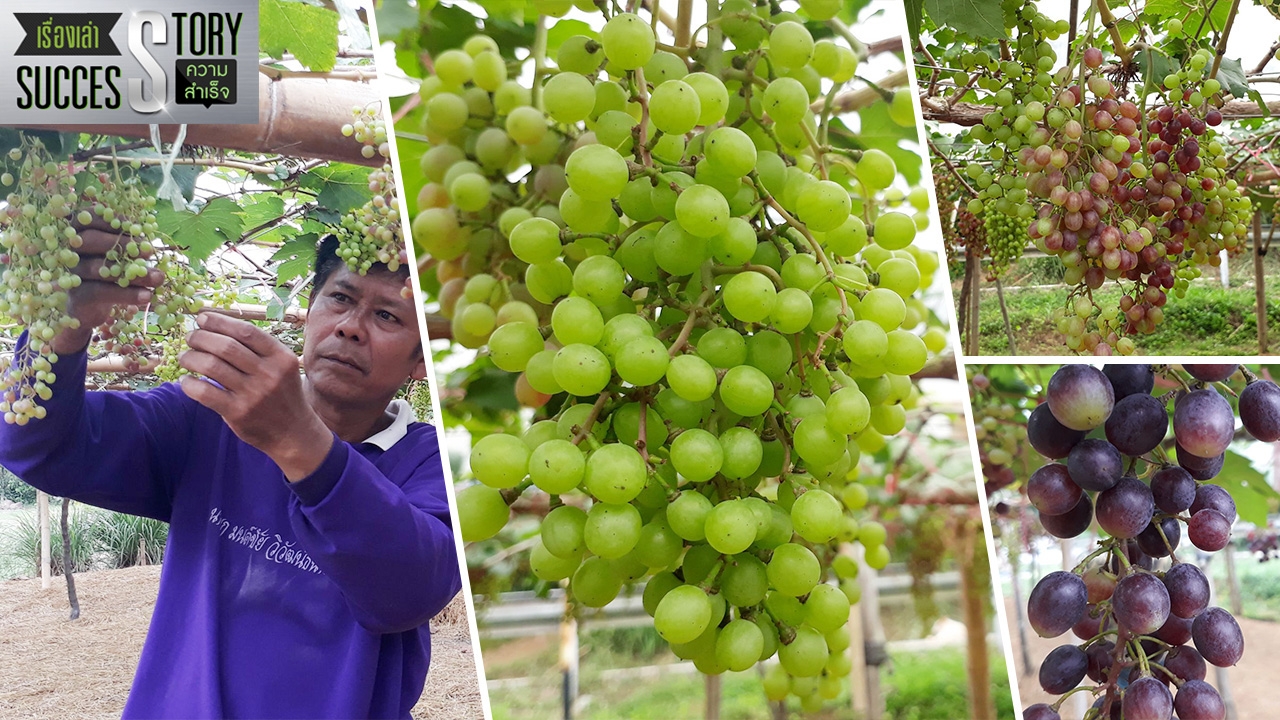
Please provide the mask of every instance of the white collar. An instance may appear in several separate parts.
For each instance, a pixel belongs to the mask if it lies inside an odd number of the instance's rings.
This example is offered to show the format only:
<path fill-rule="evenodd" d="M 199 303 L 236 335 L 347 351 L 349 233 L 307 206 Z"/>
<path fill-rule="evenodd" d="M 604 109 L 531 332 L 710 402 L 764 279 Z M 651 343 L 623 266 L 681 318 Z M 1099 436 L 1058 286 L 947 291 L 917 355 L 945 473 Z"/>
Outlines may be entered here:
<path fill-rule="evenodd" d="M 396 399 L 389 404 L 387 409 L 395 414 L 392 424 L 385 429 L 367 438 L 363 442 L 376 445 L 385 452 L 387 451 L 406 435 L 408 425 L 417 420 L 416 415 L 412 407 L 406 400 Z"/>

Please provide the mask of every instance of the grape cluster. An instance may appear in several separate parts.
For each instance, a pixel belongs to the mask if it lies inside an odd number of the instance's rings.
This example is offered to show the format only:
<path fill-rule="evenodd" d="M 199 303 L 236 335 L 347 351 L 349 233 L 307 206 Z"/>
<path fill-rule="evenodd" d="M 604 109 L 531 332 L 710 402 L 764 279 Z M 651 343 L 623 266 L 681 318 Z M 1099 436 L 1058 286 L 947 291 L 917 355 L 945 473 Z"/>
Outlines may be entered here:
<path fill-rule="evenodd" d="M 338 257 L 344 259 L 351 271 L 365 274 L 377 263 L 385 264 L 392 273 L 399 269 L 404 246 L 400 207 L 394 170 L 390 159 L 390 147 L 387 137 L 387 130 L 379 108 L 371 105 L 363 108 L 356 107 L 351 110 L 355 121 L 342 127 L 341 131 L 344 136 L 353 138 L 362 144 L 361 152 L 366 159 L 380 155 L 387 160 L 369 175 L 368 189 L 373 195 L 364 205 L 345 214 L 340 222 Z"/>
<path fill-rule="evenodd" d="M 1130 353 L 1136 349 L 1130 336 L 1152 332 L 1161 323 L 1168 290 L 1181 295 L 1203 265 L 1218 265 L 1220 250 L 1237 251 L 1246 235 L 1252 204 L 1228 173 L 1224 147 L 1216 129 L 1223 119 L 1218 107 L 1225 101 L 1219 79 L 1206 77 L 1213 55 L 1207 47 L 1187 52 L 1181 66 L 1163 78 L 1128 87 L 1135 68 L 1107 62 L 1104 52 L 1083 38 L 1061 68 L 1051 42 L 1066 30 L 1066 21 L 1052 22 L 1031 4 L 1005 2 L 1006 26 L 1017 29 L 1007 60 L 982 50 L 964 52 L 957 60 L 966 73 L 972 73 L 995 107 L 968 135 L 986 147 L 986 158 L 970 162 L 964 170 L 980 192 L 968 209 L 985 216 L 996 275 L 1020 255 L 1027 239 L 1064 262 L 1066 283 L 1075 286 L 1054 319 L 1069 349 L 1097 354 Z M 1108 280 L 1117 281 L 1124 292 L 1122 306 L 1102 306 L 1091 295 Z"/>
<path fill-rule="evenodd" d="M 469 462 L 477 483 L 458 492 L 459 519 L 467 542 L 493 537 L 508 523 L 511 504 L 525 491 L 546 493 L 551 506 L 529 560 L 537 578 L 566 583 L 577 606 L 603 607 L 629 584 L 644 581 L 644 606 L 676 654 L 708 673 L 746 669 L 776 653 L 781 661 L 764 676 L 769 697 L 800 696 L 808 708 L 834 696 L 849 668 L 845 623 L 858 593 L 857 564 L 840 545 L 860 541 L 869 566 L 882 569 L 889 559 L 884 526 L 856 515 L 869 501 L 859 462 L 901 430 L 919 394 L 910 379 L 946 341 L 917 296 L 937 270 L 938 258 L 912 244 L 926 220 L 927 193 L 898 190 L 895 162 L 883 151 L 819 152 L 822 123 L 809 107 L 827 83 L 837 87 L 854 78 L 856 55 L 835 40 L 814 40 L 797 16 L 744 0 L 727 0 L 714 21 L 737 49 L 691 61 L 658 49 L 648 21 L 630 13 L 613 14 L 598 37 L 566 39 L 537 94 L 506 77 L 506 65 L 491 38 L 477 37 L 434 58 L 434 75 L 424 79 L 425 133 L 433 146 L 420 157 L 426 183 L 417 194 L 412 237 L 435 271 L 425 289 L 451 323 L 454 342 L 486 351 L 495 367 L 517 375 L 516 399 L 540 412 L 525 434 L 492 434 L 476 441 Z"/>
<path fill-rule="evenodd" d="M 1013 466 L 1021 453 L 1023 428 L 1026 424 L 1028 399 L 1025 384 L 1019 383 L 1022 393 L 1006 387 L 996 387 L 986 375 L 974 369 L 969 369 L 975 435 L 979 449 L 986 494 L 990 496 L 994 492 L 1015 482 L 1016 474 Z"/>
<path fill-rule="evenodd" d="M 1234 433 L 1236 413 L 1214 386 L 1236 375 L 1237 365 L 1184 365 L 1188 378 L 1169 368 L 1163 371 L 1184 389 L 1153 397 L 1155 374 L 1149 365 L 1108 365 L 1101 370 L 1085 365 L 1065 365 L 1053 375 L 1047 387 L 1047 401 L 1033 410 L 1026 425 L 1028 444 L 1051 461 L 1031 475 L 1025 489 L 1047 533 L 1063 538 L 1079 536 L 1096 520 L 1105 537 L 1073 571 L 1052 572 L 1037 583 L 1028 600 L 1028 620 L 1042 638 L 1073 632 L 1083 643 L 1062 645 L 1048 654 L 1039 671 L 1040 686 L 1053 695 L 1086 690 L 1097 696 L 1098 717 L 1170 719 L 1175 711 L 1182 720 L 1223 720 L 1226 711 L 1216 690 L 1204 682 L 1206 663 L 1225 668 L 1239 662 L 1245 644 L 1238 623 L 1223 609 L 1209 606 L 1210 582 L 1198 565 L 1176 557 L 1183 538 L 1200 551 L 1213 552 L 1227 548 L 1237 508 L 1228 491 L 1207 482 L 1217 476 Z M 1259 440 L 1280 439 L 1280 387 L 1240 368 L 1248 383 L 1239 396 L 1238 413 L 1245 430 Z M 1057 720 L 1057 704 L 1027 707 L 1024 717 Z M 1172 462 L 1163 448 L 1171 424 L 1176 452 Z M 1096 428 L 1103 428 L 1105 438 L 1085 437 Z M 1081 686 L 1086 676 L 1097 685 Z M 1171 422 L 1168 401 L 1174 400 Z"/>
<path fill-rule="evenodd" d="M 20 168 L 17 178 L 6 172 L 0 182 L 15 189 L 6 197 L 7 207 L 0 218 L 0 263 L 4 264 L 0 280 L 5 290 L 0 311 L 27 328 L 28 338 L 0 379 L 0 411 L 7 422 L 21 424 L 46 416 L 41 402 L 52 398 L 51 384 L 56 379 L 51 367 L 58 359 L 49 342 L 62 330 L 78 327 L 79 321 L 66 314 L 69 291 L 79 286 L 82 279 L 71 271 L 81 260 L 76 250 L 83 245 L 77 229 L 90 224 L 96 216 L 121 233 L 119 243 L 107 253 L 100 269 L 103 280 L 114 280 L 123 286 L 146 274 L 153 263 L 166 273 L 168 279 L 157 291 L 149 308 L 118 308 L 97 332 L 106 350 L 119 352 L 135 365 L 148 345 L 147 332 L 177 332 L 179 313 L 194 311 L 200 305 L 194 294 L 202 281 L 162 240 L 154 216 L 155 197 L 145 193 L 136 177 L 122 178 L 119 167 L 99 168 L 55 161 L 39 139 L 23 138 L 22 145 L 9 151 L 8 160 Z"/>

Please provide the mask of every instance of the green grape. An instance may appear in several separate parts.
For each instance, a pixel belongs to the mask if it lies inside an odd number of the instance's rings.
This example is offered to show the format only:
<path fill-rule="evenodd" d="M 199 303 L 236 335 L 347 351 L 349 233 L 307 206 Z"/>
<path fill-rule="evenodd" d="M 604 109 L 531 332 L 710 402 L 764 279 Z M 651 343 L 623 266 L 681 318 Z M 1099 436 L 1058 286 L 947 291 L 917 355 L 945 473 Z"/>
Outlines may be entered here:
<path fill-rule="evenodd" d="M 530 455 L 528 463 L 528 476 L 536 486 L 549 494 L 556 495 L 568 492 L 576 488 L 583 478 L 587 463 L 580 449 L 568 440 L 552 439 L 536 447 Z"/>
<path fill-rule="evenodd" d="M 596 347 L 580 343 L 565 346 L 557 352 L 553 365 L 553 372 L 557 383 L 571 394 L 581 396 L 594 395 L 600 393 L 608 383 L 610 375 L 610 362 Z"/>
<path fill-rule="evenodd" d="M 684 77 L 683 81 L 692 88 L 698 96 L 700 112 L 697 124 L 706 127 L 711 127 L 724 118 L 729 104 L 729 94 L 723 82 L 716 76 L 703 72 L 695 72 Z"/>
<path fill-rule="evenodd" d="M 497 367 L 508 372 L 522 372 L 532 356 L 543 349 L 544 341 L 535 324 L 523 322 L 512 322 L 497 328 L 489 338 L 490 357 Z"/>
<path fill-rule="evenodd" d="M 666 377 L 669 388 L 682 398 L 691 402 L 697 402 L 710 398 L 716 389 L 717 381 L 714 369 L 707 361 L 696 355 L 679 355 L 671 359 L 666 369 Z"/>
<path fill-rule="evenodd" d="M 571 577 L 579 566 L 581 561 L 580 556 L 568 557 L 557 556 L 549 551 L 540 541 L 534 545 L 530 553 L 530 569 L 537 578 L 549 582 L 557 582 Z"/>
<path fill-rule="evenodd" d="M 664 51 L 656 51 L 644 66 L 645 81 L 654 85 L 659 85 L 667 80 L 684 78 L 688 73 L 688 69 L 683 59 L 672 53 Z"/>
<path fill-rule="evenodd" d="M 732 316 L 743 322 L 761 322 L 771 313 L 776 303 L 777 295 L 773 282 L 767 276 L 755 271 L 748 271 L 734 275 L 724 286 L 723 293 L 725 307 Z"/>
<path fill-rule="evenodd" d="M 928 351 L 920 337 L 904 330 L 894 330 L 888 334 L 888 348 L 884 360 L 885 367 L 891 372 L 900 375 L 911 375 L 921 371 L 927 361 Z"/>
<path fill-rule="evenodd" d="M 730 555 L 743 552 L 755 541 L 757 532 L 753 510 L 741 500 L 726 500 L 714 506 L 706 519 L 704 530 L 708 544 L 720 553 Z"/>
<path fill-rule="evenodd" d="M 668 222 L 658 232 L 654 240 L 654 257 L 659 267 L 674 276 L 684 276 L 695 272 L 709 256 L 708 243 L 707 239 L 688 232 L 677 222 Z"/>
<path fill-rule="evenodd" d="M 705 631 L 710 623 L 712 610 L 711 603 L 704 591 L 693 585 L 682 585 L 669 590 L 657 605 L 654 615 L 654 627 L 664 639 L 673 644 L 687 643 L 695 640 Z"/>
<path fill-rule="evenodd" d="M 523 105 L 511 109 L 506 119 L 504 127 L 510 138 L 522 146 L 533 146 L 539 144 L 548 133 L 546 118 L 541 111 L 527 105 Z"/>
<path fill-rule="evenodd" d="M 588 550 L 601 558 L 616 559 L 623 557 L 634 548 L 639 539 L 642 523 L 639 513 L 632 505 L 603 503 L 594 504 L 588 512 L 583 534 L 584 542 Z"/>
<path fill-rule="evenodd" d="M 719 437 L 724 459 L 720 469 L 721 474 L 732 479 L 741 479 L 749 477 L 758 470 L 763 459 L 763 445 L 759 437 L 748 428 L 740 427 L 726 429 Z"/>
<path fill-rule="evenodd" d="M 871 406 L 866 397 L 856 385 L 840 389 L 832 394 L 826 404 L 825 412 L 828 428 L 835 432 L 853 435 L 862 431 L 870 420 Z"/>
<path fill-rule="evenodd" d="M 837 461 L 844 452 L 848 437 L 828 427 L 825 414 L 818 414 L 805 419 L 797 426 L 794 436 L 795 451 L 807 463 L 819 467 L 829 465 Z"/>
<path fill-rule="evenodd" d="M 665 568 L 670 566 L 677 560 L 684 549 L 683 541 L 671 528 L 663 517 L 656 517 L 643 527 L 634 552 L 636 558 L 649 568 Z"/>
<path fill-rule="evenodd" d="M 595 91 L 591 83 L 582 75 L 571 72 L 561 72 L 550 77 L 543 88 L 543 104 L 546 112 L 552 119 L 565 124 L 572 124 L 586 119 L 590 114 L 595 104 Z"/>
<path fill-rule="evenodd" d="M 648 23 L 631 13 L 620 13 L 613 16 L 605 25 L 601 32 L 601 41 L 606 56 L 619 70 L 631 70 L 642 67 L 654 55 L 656 39 Z"/>
<path fill-rule="evenodd" d="M 464 542 L 476 542 L 490 538 L 497 534 L 507 524 L 510 510 L 499 490 L 482 484 L 475 484 L 457 491 L 456 496 L 459 523 Z"/>
<path fill-rule="evenodd" d="M 587 557 L 574 573 L 569 586 L 574 598 L 588 607 L 604 607 L 618 595 L 622 586 L 622 579 L 606 558 L 598 557 Z"/>
<path fill-rule="evenodd" d="M 723 462 L 723 450 L 716 436 L 702 429 L 690 429 L 680 434 L 671 444 L 671 461 L 678 472 L 692 482 L 703 482 L 712 478 L 718 473 Z"/>
<path fill-rule="evenodd" d="M 625 272 L 619 263 L 612 258 L 604 255 L 599 255 L 585 258 L 573 272 L 573 288 L 575 292 L 602 307 L 621 294 L 626 282 Z"/>
<path fill-rule="evenodd" d="M 755 168 L 757 161 L 757 151 L 749 136 L 736 127 L 722 127 L 714 130 L 708 135 L 704 145 L 707 159 L 719 172 L 729 176 L 741 178 Z"/>
<path fill-rule="evenodd" d="M 872 190 L 883 190 L 891 185 L 896 175 L 896 167 L 891 157 L 886 153 L 877 149 L 869 149 L 864 152 L 862 157 L 858 162 L 856 170 L 857 177 Z"/>
<path fill-rule="evenodd" d="M 693 185 L 680 194 L 675 206 L 676 219 L 684 230 L 700 238 L 708 238 L 716 236 L 726 230 L 729 218 L 729 206 L 723 195 L 715 189 L 706 185 Z"/>
<path fill-rule="evenodd" d="M 606 201 L 619 195 L 628 181 L 629 177 L 626 161 L 613 149 L 600 145 L 587 145 L 573 151 L 564 167 L 570 188 L 580 196 L 587 200 Z"/>
<path fill-rule="evenodd" d="M 671 572 L 661 572 L 654 575 L 646 582 L 642 597 L 642 604 L 646 613 L 652 617 L 656 612 L 656 608 L 660 602 L 670 591 L 684 584 Z"/>
<path fill-rule="evenodd" d="M 700 97 L 688 84 L 680 80 L 668 80 L 656 87 L 649 98 L 650 118 L 659 131 L 671 134 L 682 135 L 690 131 L 696 126 L 701 115 Z"/>
<path fill-rule="evenodd" d="M 602 340 L 604 329 L 604 320 L 597 306 L 589 300 L 579 297 L 567 297 L 556 304 L 552 312 L 551 324 L 556 340 L 564 346 L 575 344 L 595 345 Z"/>
<path fill-rule="evenodd" d="M 731 328 L 713 328 L 704 334 L 697 344 L 697 354 L 716 368 L 730 368 L 747 363 L 747 344 L 741 334 Z"/>
<path fill-rule="evenodd" d="M 849 217 L 851 202 L 848 192 L 839 184 L 825 180 L 810 184 L 800 192 L 796 202 L 796 210 L 799 217 L 811 230 L 822 232 L 834 230 L 844 224 Z"/>
<path fill-rule="evenodd" d="M 829 657 L 829 653 L 824 636 L 816 629 L 802 626 L 796 629 L 795 636 L 791 643 L 782 645 L 778 652 L 782 667 L 793 676 L 802 677 L 816 677 L 821 673 Z"/>
<path fill-rule="evenodd" d="M 681 493 L 667 508 L 667 520 L 671 528 L 682 538 L 689 541 L 697 542 L 705 539 L 705 526 L 706 520 L 713 507 L 712 502 L 698 492 L 687 490 Z"/>
<path fill-rule="evenodd" d="M 767 565 L 767 575 L 771 586 L 787 596 L 798 597 L 809 593 L 818 583 L 821 571 L 817 558 L 807 547 L 792 543 L 786 543 L 775 548 L 773 556 Z"/>
<path fill-rule="evenodd" d="M 874 224 L 874 238 L 877 245 L 888 250 L 899 250 L 908 247 L 915 238 L 916 228 L 914 221 L 908 216 L 902 213 L 894 212 L 888 212 L 881 215 Z"/>
<path fill-rule="evenodd" d="M 645 485 L 646 477 L 646 465 L 638 452 L 630 446 L 615 443 L 606 445 L 592 453 L 586 462 L 585 475 L 585 484 L 588 491 L 595 497 L 606 503 L 627 503 L 639 495 Z"/>
<path fill-rule="evenodd" d="M 473 445 L 471 456 L 471 469 L 477 480 L 491 487 L 500 489 L 514 487 L 525 477 L 530 453 L 527 447 L 520 438 L 510 435 L 495 433 L 482 438 Z"/>
<path fill-rule="evenodd" d="M 594 75 L 604 61 L 603 48 L 598 41 L 583 35 L 574 35 L 563 42 L 557 52 L 556 63 L 560 70 L 589 76 Z"/>
<path fill-rule="evenodd" d="M 729 604 L 740 607 L 748 607 L 756 605 L 763 601 L 768 589 L 767 571 L 764 563 L 749 553 L 744 553 L 735 556 L 727 561 L 721 576 L 720 583 L 721 593 Z"/>
<path fill-rule="evenodd" d="M 779 123 L 796 123 L 801 121 L 808 109 L 808 94 L 804 87 L 797 79 L 784 77 L 776 80 L 769 84 L 764 93 L 764 107 L 770 117 Z"/>
<path fill-rule="evenodd" d="M 540 532 L 542 543 L 550 553 L 563 558 L 579 558 L 585 550 L 584 533 L 587 515 L 582 509 L 568 505 L 562 505 L 551 510 L 540 525 Z"/>
<path fill-rule="evenodd" d="M 615 362 L 616 371 L 621 379 L 637 387 L 641 387 L 654 384 L 666 374 L 670 359 L 665 343 L 653 337 L 640 337 L 631 341 L 619 352 Z"/>
<path fill-rule="evenodd" d="M 864 295 L 859 305 L 859 316 L 874 322 L 887 332 L 894 330 L 901 326 L 906 314 L 906 308 L 905 303 L 899 295 L 890 290 L 880 288 L 876 288 Z"/>
<path fill-rule="evenodd" d="M 808 541 L 814 543 L 826 543 L 836 536 L 843 520 L 843 509 L 839 500 L 821 489 L 812 489 L 799 496 L 793 504 L 790 513 L 795 532 Z"/>
<path fill-rule="evenodd" d="M 784 21 L 775 25 L 770 35 L 768 56 L 773 63 L 782 68 L 802 68 L 812 59 L 814 48 L 814 41 L 808 30 L 800 22 Z"/>
<path fill-rule="evenodd" d="M 745 365 L 739 365 L 727 371 L 720 385 L 720 398 L 731 411 L 746 417 L 756 416 L 764 413 L 773 402 L 773 387 L 766 375 L 756 368 Z"/>
<path fill-rule="evenodd" d="M 716 642 L 716 657 L 719 663 L 734 672 L 745 671 L 759 661 L 764 648 L 764 636 L 759 627 L 752 621 L 740 618 L 732 621 L 721 630 Z"/>

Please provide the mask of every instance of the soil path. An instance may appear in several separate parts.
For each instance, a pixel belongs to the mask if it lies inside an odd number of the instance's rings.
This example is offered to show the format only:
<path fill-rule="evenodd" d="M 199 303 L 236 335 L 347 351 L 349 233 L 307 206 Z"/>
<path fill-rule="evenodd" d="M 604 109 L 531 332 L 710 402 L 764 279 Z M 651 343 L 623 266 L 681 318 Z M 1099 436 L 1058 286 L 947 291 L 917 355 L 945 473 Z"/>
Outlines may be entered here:
<path fill-rule="evenodd" d="M 41 590 L 39 579 L 0 581 L 0 717 L 47 718 L 118 718 L 128 693 L 153 609 L 158 588 L 160 566 L 88 572 L 75 577 L 83 615 L 74 622 L 69 622 L 65 582 L 58 576 L 50 590 Z M 484 717 L 465 607 L 460 596 L 433 623 L 432 665 L 423 697 L 414 710 L 413 717 L 437 720 L 474 720 Z"/>

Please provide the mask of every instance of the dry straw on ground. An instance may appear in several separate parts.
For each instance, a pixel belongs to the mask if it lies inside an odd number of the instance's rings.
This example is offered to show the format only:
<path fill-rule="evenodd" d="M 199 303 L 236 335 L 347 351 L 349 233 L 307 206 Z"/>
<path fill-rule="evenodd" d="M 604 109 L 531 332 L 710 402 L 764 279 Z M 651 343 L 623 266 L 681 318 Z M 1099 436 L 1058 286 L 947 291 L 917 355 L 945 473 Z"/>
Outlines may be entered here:
<path fill-rule="evenodd" d="M 58 576 L 50 590 L 41 590 L 39 579 L 0 581 L 0 717 L 45 718 L 118 718 L 128 693 L 155 602 L 161 567 L 155 566 L 91 572 L 76 576 L 82 612 L 80 619 L 69 622 L 65 582 Z M 432 624 L 433 638 L 431 670 L 423 697 L 414 710 L 414 717 L 436 720 L 474 720 L 484 717 L 464 601 L 460 595 Z"/>

